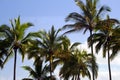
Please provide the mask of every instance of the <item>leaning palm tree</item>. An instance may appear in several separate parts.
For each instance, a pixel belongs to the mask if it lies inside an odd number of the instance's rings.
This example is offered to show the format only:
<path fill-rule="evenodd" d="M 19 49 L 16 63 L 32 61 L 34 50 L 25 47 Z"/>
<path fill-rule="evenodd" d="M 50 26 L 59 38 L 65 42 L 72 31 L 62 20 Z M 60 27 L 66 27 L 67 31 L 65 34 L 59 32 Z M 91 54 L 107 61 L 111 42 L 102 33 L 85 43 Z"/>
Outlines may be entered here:
<path fill-rule="evenodd" d="M 115 19 L 110 19 L 108 15 L 107 19 L 104 20 L 98 23 L 98 25 L 97 30 L 99 31 L 93 34 L 88 38 L 89 46 L 94 44 L 95 42 L 96 44 L 96 52 L 98 53 L 101 48 L 103 48 L 103 57 L 107 57 L 105 56 L 108 55 L 108 62 L 109 76 L 110 80 L 112 80 L 111 72 L 110 61 L 110 56 L 112 56 L 110 55 L 115 56 L 114 54 L 116 53 L 114 49 L 115 47 L 115 44 L 113 43 L 117 43 L 115 41 L 116 38 L 115 37 L 117 36 L 113 35 L 117 33 L 115 32 L 117 28 L 115 26 L 117 22 L 118 25 L 119 21 Z M 112 48 L 114 53 L 113 54 L 110 54 L 110 51 Z M 113 47 L 114 45 L 114 48 Z"/>
<path fill-rule="evenodd" d="M 91 36 L 93 32 L 93 31 L 96 26 L 97 22 L 99 22 L 100 19 L 101 21 L 101 14 L 106 11 L 110 11 L 110 8 L 106 6 L 103 6 L 99 9 L 97 9 L 97 4 L 99 0 L 86 0 L 86 3 L 85 3 L 81 0 L 75 0 L 75 1 L 80 8 L 82 12 L 81 14 L 75 12 L 71 13 L 67 16 L 66 21 L 73 21 L 76 23 L 72 24 L 68 24 L 63 27 L 64 28 L 68 28 L 72 29 L 66 32 L 67 33 L 83 30 L 84 28 L 84 34 L 88 29 L 90 33 Z M 97 76 L 94 72 L 94 64 L 92 66 L 93 68 L 92 69 L 93 77 L 92 75 L 93 79 L 94 80 L 96 80 L 94 79 L 98 77 Z M 93 45 L 91 45 L 91 53 L 93 56 Z"/>
<path fill-rule="evenodd" d="M 25 33 L 26 29 L 27 29 L 31 26 L 33 26 L 33 24 L 28 22 L 29 23 L 25 23 L 21 24 L 20 21 L 20 17 L 18 17 L 18 18 L 14 20 L 14 23 L 11 19 L 11 27 L 10 27 L 6 25 L 4 26 L 6 27 L 3 26 L 4 29 L 3 30 L 4 34 L 5 32 L 6 34 L 9 38 L 7 41 L 8 41 L 10 45 L 9 46 L 8 50 L 7 51 L 7 56 L 4 62 L 4 64 L 5 64 L 9 57 L 13 54 L 14 54 L 14 69 L 13 80 L 16 80 L 16 69 L 17 55 L 18 50 L 19 52 L 22 56 L 22 61 L 24 59 L 24 55 L 26 47 L 26 42 L 24 42 L 26 38 Z"/>

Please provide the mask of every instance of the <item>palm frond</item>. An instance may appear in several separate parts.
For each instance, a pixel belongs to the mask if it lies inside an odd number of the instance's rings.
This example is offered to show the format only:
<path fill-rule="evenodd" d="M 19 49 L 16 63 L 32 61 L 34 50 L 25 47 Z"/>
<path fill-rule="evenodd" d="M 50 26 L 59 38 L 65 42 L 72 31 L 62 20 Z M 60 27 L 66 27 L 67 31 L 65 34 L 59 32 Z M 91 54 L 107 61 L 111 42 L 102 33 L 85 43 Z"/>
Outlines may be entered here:
<path fill-rule="evenodd" d="M 24 36 L 25 35 L 25 31 L 32 26 L 33 26 L 33 24 L 28 22 L 29 23 L 25 23 L 20 25 L 20 29 L 18 30 L 19 32 L 19 39 L 22 39 Z"/>
<path fill-rule="evenodd" d="M 97 16 L 98 17 L 103 13 L 107 11 L 108 12 L 112 11 L 111 10 L 110 7 L 106 6 L 102 6 L 98 11 Z"/>
<path fill-rule="evenodd" d="M 11 56 L 13 56 L 13 46 L 11 46 L 7 52 L 7 56 L 4 61 L 3 64 L 4 66 L 5 64 L 8 60 L 10 57 Z"/>
<path fill-rule="evenodd" d="M 75 48 L 79 45 L 81 44 L 78 42 L 76 42 L 72 44 L 70 48 L 70 50 L 75 50 Z"/>
<path fill-rule="evenodd" d="M 81 14 L 74 12 L 72 13 L 71 13 L 67 16 L 65 20 L 66 22 L 70 21 L 81 22 L 85 23 L 86 21 L 86 20 Z"/>
<path fill-rule="evenodd" d="M 32 78 L 37 78 L 37 74 L 36 73 L 31 67 L 27 66 L 22 66 L 22 68 L 28 71 L 29 71 L 30 75 L 28 75 L 34 77 Z"/>

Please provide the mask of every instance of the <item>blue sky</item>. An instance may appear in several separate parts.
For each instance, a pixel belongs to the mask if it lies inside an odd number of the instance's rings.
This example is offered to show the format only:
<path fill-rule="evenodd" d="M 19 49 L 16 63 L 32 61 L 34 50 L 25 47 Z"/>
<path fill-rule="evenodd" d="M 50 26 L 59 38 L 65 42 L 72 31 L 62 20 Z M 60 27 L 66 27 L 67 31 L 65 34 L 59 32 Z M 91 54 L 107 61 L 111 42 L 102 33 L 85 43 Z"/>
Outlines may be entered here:
<path fill-rule="evenodd" d="M 17 18 L 20 14 L 21 18 L 21 21 L 24 22 L 32 22 L 35 26 L 28 30 L 29 31 L 36 31 L 40 29 L 44 29 L 48 30 L 50 29 L 52 25 L 54 25 L 56 29 L 61 27 L 66 24 L 64 20 L 67 15 L 72 12 L 80 12 L 79 8 L 75 5 L 74 0 L 0 0 L 0 25 L 3 24 L 10 24 L 9 21 L 11 19 Z M 119 19 L 120 19 L 120 13 L 119 9 L 120 5 L 119 6 L 120 0 L 100 0 L 99 6 L 100 5 L 108 5 L 112 10 L 113 11 L 109 13 L 111 17 L 113 17 Z M 3 70 L 0 70 L 0 80 L 12 80 L 13 68 L 13 60 L 11 57 L 10 61 L 8 61 Z M 99 71 L 99 75 L 98 80 L 101 80 L 101 78 L 105 80 L 108 80 L 108 76 L 107 63 L 107 59 L 102 59 L 102 56 L 99 55 L 97 60 L 100 67 Z M 26 59 L 24 63 L 21 63 L 22 61 L 20 56 L 18 56 L 17 71 L 17 80 L 20 80 L 25 77 L 29 77 L 28 76 L 27 72 L 22 69 L 21 70 L 21 66 L 26 65 L 24 64 L 30 65 L 33 63 L 30 61 L 26 61 Z M 86 39 L 88 35 L 89 34 L 84 35 L 84 36 L 80 33 L 72 33 L 74 34 L 69 34 L 68 36 L 72 42 L 76 42 L 78 41 L 84 43 L 83 46 L 84 48 L 88 47 L 86 45 Z M 112 62 L 113 80 L 118 80 L 120 75 L 120 65 L 119 58 L 120 56 L 119 56 L 114 60 Z M 84 79 L 87 80 L 89 79 Z"/>

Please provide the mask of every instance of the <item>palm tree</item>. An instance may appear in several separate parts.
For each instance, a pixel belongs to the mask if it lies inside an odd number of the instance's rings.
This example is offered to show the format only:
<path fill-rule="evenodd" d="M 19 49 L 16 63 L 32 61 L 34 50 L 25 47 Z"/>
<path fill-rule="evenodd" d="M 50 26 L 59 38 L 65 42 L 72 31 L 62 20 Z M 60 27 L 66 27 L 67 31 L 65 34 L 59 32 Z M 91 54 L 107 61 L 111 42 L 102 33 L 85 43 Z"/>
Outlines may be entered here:
<path fill-rule="evenodd" d="M 24 42 L 26 38 L 25 35 L 25 30 L 29 28 L 31 26 L 32 26 L 34 25 L 28 22 L 29 23 L 25 23 L 21 24 L 20 21 L 20 15 L 18 18 L 14 20 L 14 23 L 11 19 L 11 26 L 13 27 L 10 27 L 6 25 L 4 25 L 3 29 L 4 27 L 3 31 L 5 34 L 6 32 L 6 34 L 9 38 L 9 40 L 6 40 L 8 41 L 3 44 L 7 44 L 9 41 L 9 45 L 10 44 L 8 49 L 7 52 L 7 56 L 4 62 L 4 64 L 5 64 L 9 57 L 14 53 L 14 71 L 13 80 L 16 80 L 16 69 L 17 55 L 18 50 L 19 52 L 22 56 L 22 61 L 24 58 L 24 56 L 26 47 L 26 43 Z"/>
<path fill-rule="evenodd" d="M 49 62 L 50 64 L 48 65 L 51 67 L 49 67 L 51 79 L 52 77 L 52 72 L 54 71 L 55 67 L 53 69 L 53 65 L 52 64 L 56 55 L 58 55 L 60 52 L 61 45 L 63 41 L 64 37 L 64 36 L 57 34 L 62 30 L 60 29 L 56 30 L 55 31 L 54 26 L 52 26 L 51 30 L 48 31 L 48 32 L 44 30 L 41 30 L 32 34 L 34 35 L 36 34 L 35 38 L 30 42 L 32 43 L 33 41 L 33 46 L 31 43 L 31 48 L 30 46 L 27 52 L 28 52 L 28 57 L 31 58 L 36 58 L 38 56 L 44 58 L 45 58 L 46 62 L 50 61 Z"/>
<path fill-rule="evenodd" d="M 66 60 L 64 60 L 63 65 L 60 71 L 60 75 L 64 80 L 68 80 L 71 76 L 72 80 L 81 80 L 80 76 L 85 77 L 86 76 L 91 80 L 91 77 L 90 70 L 92 70 L 92 55 L 91 54 L 87 54 L 87 52 L 85 51 L 81 51 L 77 49 L 76 51 L 71 54 L 70 55 L 68 59 Z M 96 68 L 97 70 L 98 68 L 96 62 L 95 64 Z M 95 61 L 95 59 L 94 57 L 94 63 Z"/>
<path fill-rule="evenodd" d="M 110 80 L 112 80 L 111 72 L 110 61 L 110 50 L 112 47 L 113 49 L 114 50 L 112 51 L 116 53 L 114 49 L 115 47 L 114 48 L 113 47 L 114 45 L 114 41 L 116 36 L 113 34 L 116 34 L 115 29 L 116 31 L 116 26 L 115 28 L 116 22 L 118 25 L 119 21 L 115 19 L 110 19 L 108 15 L 107 19 L 104 20 L 98 23 L 98 28 L 97 26 L 98 32 L 93 34 L 88 38 L 89 46 L 94 44 L 95 42 L 96 44 L 96 50 L 97 54 L 98 52 L 102 47 L 103 49 L 103 57 L 106 57 L 106 52 L 108 56 L 108 62 L 109 76 Z M 116 55 L 111 55 L 114 56 Z"/>
<path fill-rule="evenodd" d="M 88 29 L 90 33 L 91 36 L 93 32 L 93 31 L 96 26 L 97 22 L 99 22 L 100 19 L 101 21 L 101 14 L 106 11 L 110 11 L 110 8 L 106 6 L 103 6 L 99 9 L 97 9 L 97 4 L 99 0 L 86 0 L 86 5 L 83 1 L 79 0 L 75 0 L 75 1 L 80 8 L 82 12 L 82 14 L 80 14 L 75 12 L 71 13 L 67 16 L 66 21 L 73 21 L 76 23 L 72 24 L 68 24 L 63 27 L 65 30 L 65 28 L 69 28 L 72 29 L 66 32 L 67 33 L 78 31 L 85 29 L 84 32 L 85 33 Z M 94 79 L 98 77 L 97 76 L 94 72 L 94 65 L 92 65 L 93 80 L 96 80 Z M 91 53 L 93 56 L 93 45 L 91 45 Z"/>
<path fill-rule="evenodd" d="M 42 63 L 44 63 L 44 59 L 43 61 L 40 57 L 36 59 L 34 63 L 34 67 L 35 66 L 33 70 L 31 67 L 27 66 L 23 66 L 24 69 L 28 71 L 29 71 L 30 75 L 28 76 L 31 76 L 33 79 L 38 80 L 49 80 L 50 78 L 51 77 L 47 75 L 49 71 L 49 66 Z M 55 78 L 56 77 L 52 76 L 53 79 L 52 80 L 54 79 L 55 80 Z M 44 65 L 46 66 L 43 66 Z"/>
<path fill-rule="evenodd" d="M 63 41 L 61 53 L 55 57 L 57 60 L 53 62 L 54 67 L 55 66 L 59 64 L 62 64 L 62 66 L 60 70 L 60 74 L 59 72 L 60 77 L 64 79 L 64 80 L 68 80 L 71 76 L 72 80 L 76 79 L 79 80 L 80 80 L 80 75 L 84 76 L 82 77 L 87 76 L 91 79 L 91 75 L 89 69 L 93 69 L 91 67 L 92 62 L 92 58 L 91 58 L 92 56 L 85 51 L 81 51 L 76 48 L 78 47 L 80 43 L 76 42 L 72 44 L 71 44 L 70 40 L 66 37 L 65 39 L 64 37 L 64 43 Z M 98 67 L 95 61 L 95 57 L 94 59 L 95 67 L 95 69 L 94 69 L 97 74 L 98 68 Z M 89 58 L 88 56 L 89 54 Z"/>

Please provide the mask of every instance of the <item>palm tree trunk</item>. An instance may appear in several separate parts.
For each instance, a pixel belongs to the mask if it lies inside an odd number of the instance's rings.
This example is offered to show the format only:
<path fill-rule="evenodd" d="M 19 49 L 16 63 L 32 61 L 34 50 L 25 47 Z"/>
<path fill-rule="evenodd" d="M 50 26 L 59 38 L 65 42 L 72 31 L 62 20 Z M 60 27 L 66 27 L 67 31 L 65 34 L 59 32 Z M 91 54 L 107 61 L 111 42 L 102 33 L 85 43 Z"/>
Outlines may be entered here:
<path fill-rule="evenodd" d="M 109 75 L 109 80 L 112 80 L 111 73 L 111 69 L 110 62 L 110 58 L 109 47 L 108 48 L 108 63 Z"/>
<path fill-rule="evenodd" d="M 50 55 L 50 76 L 51 80 L 52 80 L 52 55 Z"/>
<path fill-rule="evenodd" d="M 93 49 L 93 45 L 91 43 L 91 48 L 92 60 L 92 76 L 93 80 L 95 80 L 94 73 L 94 62 L 93 64 L 94 60 Z M 92 30 L 90 30 L 90 37 L 92 34 Z M 91 41 L 92 41 L 92 40 L 91 39 Z"/>
<path fill-rule="evenodd" d="M 77 76 L 75 76 L 75 80 L 77 80 Z"/>
<path fill-rule="evenodd" d="M 93 80 L 95 80 L 94 71 L 94 60 L 93 49 L 93 45 L 91 43 L 90 47 L 91 45 L 91 49 L 92 59 L 92 76 Z M 90 30 L 90 36 L 92 36 L 92 30 Z M 92 43 L 92 38 L 91 41 Z"/>
<path fill-rule="evenodd" d="M 78 75 L 78 80 L 82 80 L 80 78 L 80 75 Z"/>
<path fill-rule="evenodd" d="M 80 78 L 80 67 L 79 69 L 78 76 L 78 80 L 82 80 Z"/>
<path fill-rule="evenodd" d="M 14 55 L 15 53 L 14 60 L 14 71 L 13 76 L 13 80 L 16 80 L 16 67 L 17 55 L 17 49 L 14 49 Z"/>
<path fill-rule="evenodd" d="M 74 80 L 74 74 L 72 78 L 71 80 Z"/>

